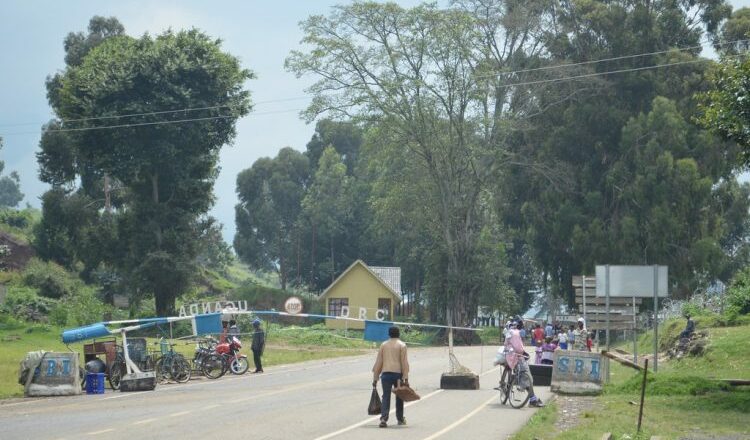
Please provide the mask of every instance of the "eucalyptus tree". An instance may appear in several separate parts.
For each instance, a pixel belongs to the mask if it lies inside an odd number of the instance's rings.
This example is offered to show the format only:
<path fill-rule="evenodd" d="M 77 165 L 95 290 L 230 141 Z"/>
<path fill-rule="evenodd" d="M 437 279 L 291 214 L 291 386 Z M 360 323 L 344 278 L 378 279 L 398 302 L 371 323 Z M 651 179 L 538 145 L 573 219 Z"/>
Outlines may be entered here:
<path fill-rule="evenodd" d="M 564 1 L 556 11 L 556 26 L 544 41 L 557 73 L 565 78 L 564 84 L 577 85 L 576 96 L 533 119 L 518 150 L 567 173 L 568 186 L 552 186 L 545 180 L 520 168 L 501 182 L 506 223 L 523 233 L 537 263 L 556 292 L 572 296 L 571 275 L 592 272 L 594 264 L 668 264 L 676 293 L 685 295 L 717 276 L 723 276 L 739 242 L 734 238 L 747 232 L 745 221 L 726 213 L 742 211 L 748 200 L 735 181 L 736 166 L 731 159 L 736 148 L 712 136 L 691 122 L 696 113 L 695 91 L 707 90 L 710 61 L 699 57 L 702 38 L 717 39 L 721 21 L 729 16 L 730 9 L 724 1 L 711 0 L 691 2 L 634 2 L 624 1 Z"/>
<path fill-rule="evenodd" d="M 393 145 L 408 152 L 405 159 L 422 169 L 426 180 L 418 187 L 423 199 L 432 201 L 422 214 L 434 220 L 430 236 L 435 240 L 434 273 L 442 273 L 434 290 L 455 322 L 467 322 L 476 313 L 482 281 L 471 276 L 474 255 L 480 244 L 480 234 L 488 218 L 485 187 L 506 166 L 518 160 L 506 148 L 510 127 L 518 119 L 540 110 L 527 88 L 513 84 L 520 78 L 512 72 L 536 65 L 544 50 L 540 40 L 550 22 L 552 4 L 548 1 L 477 1 L 458 2 L 443 10 L 433 3 L 407 9 L 392 3 L 357 2 L 351 5 L 335 7 L 329 16 L 312 16 L 302 23 L 304 34 L 303 43 L 311 48 L 307 51 L 292 51 L 286 66 L 298 75 L 313 74 L 320 78 L 309 90 L 315 97 L 306 114 L 311 119 L 323 113 L 376 124 L 388 132 Z"/>

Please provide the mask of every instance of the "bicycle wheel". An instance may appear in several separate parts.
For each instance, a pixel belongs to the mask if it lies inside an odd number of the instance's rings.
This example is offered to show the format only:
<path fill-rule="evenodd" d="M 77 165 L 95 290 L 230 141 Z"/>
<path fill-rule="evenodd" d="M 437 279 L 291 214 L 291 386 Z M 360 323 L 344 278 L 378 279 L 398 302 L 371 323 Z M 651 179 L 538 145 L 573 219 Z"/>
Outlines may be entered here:
<path fill-rule="evenodd" d="M 120 384 L 122 378 L 125 373 L 125 367 L 124 362 L 115 361 L 110 369 L 108 376 L 108 380 L 113 390 L 119 390 Z"/>
<path fill-rule="evenodd" d="M 524 371 L 525 372 L 516 372 L 512 378 L 509 389 L 509 402 L 512 407 L 519 409 L 526 405 L 530 397 L 529 388 L 520 386 L 521 378 L 521 374 L 529 375 L 529 373 Z M 526 378 L 531 384 L 531 378 L 530 376 Z"/>
<path fill-rule="evenodd" d="M 221 356 L 215 354 L 211 354 L 204 357 L 200 365 L 202 373 L 209 379 L 215 379 L 219 378 L 225 374 L 224 362 Z"/>
<path fill-rule="evenodd" d="M 509 396 L 509 381 L 511 380 L 510 373 L 511 370 L 508 368 L 504 368 L 503 373 L 501 377 L 499 385 L 500 397 L 501 404 L 506 404 L 508 400 Z"/>
<path fill-rule="evenodd" d="M 170 374 L 168 366 L 164 364 L 168 363 L 168 359 L 166 357 L 159 357 L 156 361 L 154 369 L 157 380 L 160 383 L 164 383 L 168 382 L 170 378 Z"/>
<path fill-rule="evenodd" d="M 240 375 L 244 374 L 248 371 L 249 367 L 248 359 L 243 357 L 239 357 L 237 358 L 231 358 L 230 363 L 230 370 L 233 374 Z"/>
<path fill-rule="evenodd" d="M 173 361 L 171 372 L 171 376 L 176 382 L 180 383 L 184 383 L 189 381 L 191 377 L 192 372 L 190 363 L 181 355 L 176 355 Z"/>

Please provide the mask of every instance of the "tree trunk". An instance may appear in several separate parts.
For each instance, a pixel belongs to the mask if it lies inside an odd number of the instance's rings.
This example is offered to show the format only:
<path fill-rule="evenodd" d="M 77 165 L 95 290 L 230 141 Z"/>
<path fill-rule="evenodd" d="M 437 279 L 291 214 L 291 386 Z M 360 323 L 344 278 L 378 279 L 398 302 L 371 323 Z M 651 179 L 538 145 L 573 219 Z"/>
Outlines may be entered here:
<path fill-rule="evenodd" d="M 311 263 L 311 275 L 310 284 L 313 288 L 317 287 L 315 272 L 315 267 L 316 245 L 316 229 L 314 221 L 311 226 L 312 232 L 312 240 Z"/>
<path fill-rule="evenodd" d="M 331 234 L 330 241 L 331 262 L 331 283 L 332 285 L 335 279 L 335 271 L 334 250 L 334 245 L 333 234 Z"/>

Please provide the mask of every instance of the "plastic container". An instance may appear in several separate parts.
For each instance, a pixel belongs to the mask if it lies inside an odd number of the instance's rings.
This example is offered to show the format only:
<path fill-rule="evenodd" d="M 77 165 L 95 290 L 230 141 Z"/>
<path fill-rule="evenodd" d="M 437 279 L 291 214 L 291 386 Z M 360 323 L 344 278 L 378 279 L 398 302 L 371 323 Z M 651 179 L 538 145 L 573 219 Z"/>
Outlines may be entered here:
<path fill-rule="evenodd" d="M 86 373 L 86 394 L 104 394 L 104 383 L 105 373 Z"/>

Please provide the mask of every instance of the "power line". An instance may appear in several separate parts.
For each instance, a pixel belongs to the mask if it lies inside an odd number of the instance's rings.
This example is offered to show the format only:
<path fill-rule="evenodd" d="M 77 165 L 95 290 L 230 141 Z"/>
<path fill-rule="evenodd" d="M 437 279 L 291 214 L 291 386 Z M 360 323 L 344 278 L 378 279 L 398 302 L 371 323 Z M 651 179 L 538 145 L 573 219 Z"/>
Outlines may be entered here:
<path fill-rule="evenodd" d="M 47 132 L 77 132 L 97 130 L 123 128 L 128 128 L 144 126 L 161 125 L 182 123 L 224 119 L 234 118 L 238 115 L 220 115 L 210 117 L 194 118 L 166 121 L 158 121 L 135 123 L 86 127 L 70 128 L 48 129 Z M 292 112 L 304 110 L 305 109 L 288 109 L 284 110 L 252 113 L 248 116 L 266 115 Z M 7 136 L 33 134 L 39 134 L 39 131 L 30 131 L 26 132 L 15 132 L 2 134 L 2 136 Z"/>
<path fill-rule="evenodd" d="M 571 63 L 559 64 L 534 68 L 518 70 L 506 72 L 498 72 L 484 75 L 480 75 L 474 78 L 493 77 L 503 75 L 512 75 L 531 72 L 557 69 L 580 66 L 627 59 L 631 59 L 650 56 L 701 49 L 706 45 L 711 43 L 708 41 L 699 45 L 675 48 L 659 51 L 621 56 L 601 59 L 584 61 L 575 63 Z M 724 46 L 733 44 L 750 42 L 750 39 L 741 39 L 717 44 L 720 46 Z"/>
<path fill-rule="evenodd" d="M 501 85 L 500 88 L 506 88 L 518 86 L 533 85 L 565 81 L 614 74 L 648 70 L 666 67 L 704 62 L 708 62 L 711 60 L 705 59 L 696 59 L 698 60 L 693 60 L 640 67 L 601 72 L 556 78 L 541 80 L 522 82 Z"/>
<path fill-rule="evenodd" d="M 524 69 L 506 72 L 500 72 L 475 76 L 476 79 L 540 71 L 553 70 L 620 60 L 637 58 L 662 54 L 700 49 L 704 47 L 708 42 L 698 45 L 652 52 L 629 55 L 564 64 L 560 64 L 529 69 Z M 186 108 L 169 110 L 80 118 L 75 119 L 57 120 L 62 123 L 81 122 L 97 120 L 104 120 L 148 116 L 153 116 L 174 113 L 185 113 L 197 111 L 225 109 L 233 106 L 227 105 L 210 106 Z M 706 60 L 693 60 L 689 61 L 642 67 L 564 77 L 503 85 L 500 87 L 506 88 L 515 86 L 541 84 L 549 82 L 554 82 L 618 73 L 679 65 L 705 61 Z M 308 99 L 313 97 L 309 95 L 266 100 L 253 103 L 253 105 L 260 105 L 279 102 L 283 102 Z M 38 122 L 28 123 L 0 124 L 0 127 L 10 127 L 34 125 L 38 125 Z M 717 44 L 721 46 L 750 42 L 750 39 L 742 39 Z M 138 126 L 131 124 L 119 124 L 119 126 Z M 22 134 L 27 133 L 10 133 L 7 135 Z M 206 120 L 197 117 L 195 120 Z M 180 120 L 175 122 L 183 122 L 188 120 Z"/>

